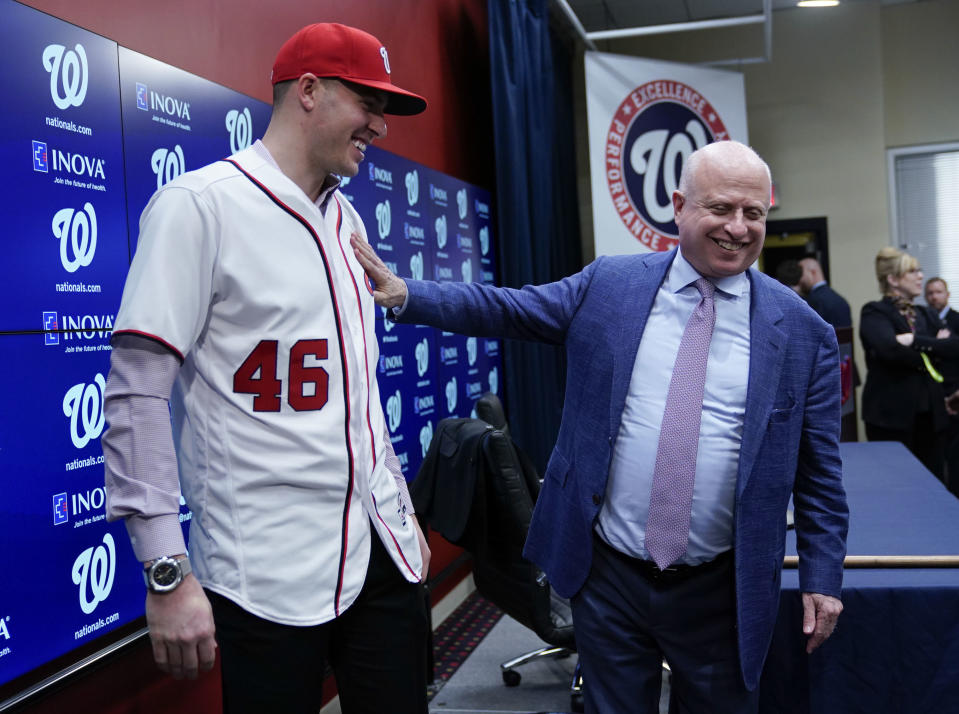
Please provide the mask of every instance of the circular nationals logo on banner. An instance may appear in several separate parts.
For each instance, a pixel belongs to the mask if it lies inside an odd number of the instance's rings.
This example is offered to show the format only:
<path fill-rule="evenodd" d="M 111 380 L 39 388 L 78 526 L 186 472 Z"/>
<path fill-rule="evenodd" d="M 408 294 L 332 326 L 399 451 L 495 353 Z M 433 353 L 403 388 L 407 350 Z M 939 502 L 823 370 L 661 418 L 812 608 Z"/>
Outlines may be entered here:
<path fill-rule="evenodd" d="M 616 212 L 630 233 L 644 245 L 655 251 L 669 250 L 678 243 L 677 229 L 673 218 L 672 193 L 677 188 L 683 163 L 692 152 L 708 143 L 728 138 L 727 129 L 715 109 L 693 88 L 681 82 L 672 80 L 656 80 L 641 85 L 629 93 L 616 110 L 606 136 L 605 149 L 605 171 L 607 183 Z"/>

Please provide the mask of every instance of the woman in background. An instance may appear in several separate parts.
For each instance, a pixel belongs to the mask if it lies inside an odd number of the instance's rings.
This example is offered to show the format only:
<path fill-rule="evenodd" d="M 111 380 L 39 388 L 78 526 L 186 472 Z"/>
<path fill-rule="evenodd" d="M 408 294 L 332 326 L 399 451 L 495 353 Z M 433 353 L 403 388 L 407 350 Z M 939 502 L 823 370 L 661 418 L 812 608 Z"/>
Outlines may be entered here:
<path fill-rule="evenodd" d="M 925 306 L 913 304 L 914 299 L 923 292 L 923 276 L 916 258 L 893 247 L 881 249 L 876 258 L 876 275 L 883 298 L 866 304 L 861 311 L 860 334 L 868 370 L 862 398 L 862 412 L 868 441 L 900 441 L 938 478 L 943 479 L 944 436 L 948 421 L 940 375 L 936 365 L 943 360 L 959 358 L 959 337 L 951 337 L 936 314 Z"/>

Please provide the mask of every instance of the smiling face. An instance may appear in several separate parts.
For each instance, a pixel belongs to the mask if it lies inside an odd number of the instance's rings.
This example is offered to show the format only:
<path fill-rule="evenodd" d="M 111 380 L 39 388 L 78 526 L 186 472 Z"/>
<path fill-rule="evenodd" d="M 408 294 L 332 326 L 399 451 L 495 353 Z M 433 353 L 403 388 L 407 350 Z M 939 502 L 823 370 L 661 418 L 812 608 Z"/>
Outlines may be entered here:
<path fill-rule="evenodd" d="M 673 195 L 674 216 L 679 232 L 679 244 L 683 255 L 698 272 L 705 277 L 717 278 L 741 274 L 757 259 L 763 247 L 770 196 L 770 179 L 765 165 L 758 156 L 745 146 L 734 142 L 720 142 L 701 148 L 691 158 L 687 179 Z"/>
<path fill-rule="evenodd" d="M 917 264 L 916 267 L 908 270 L 900 275 L 894 276 L 889 276 L 888 281 L 894 293 L 902 296 L 911 301 L 922 294 L 923 274 Z"/>
<path fill-rule="evenodd" d="M 384 114 L 386 96 L 384 92 L 336 79 L 318 79 L 314 88 L 316 105 L 310 116 L 313 140 L 310 148 L 313 164 L 326 175 L 333 174 L 350 177 L 355 176 L 359 170 L 359 164 L 365 157 L 366 148 L 376 139 L 386 136 L 387 130 Z"/>

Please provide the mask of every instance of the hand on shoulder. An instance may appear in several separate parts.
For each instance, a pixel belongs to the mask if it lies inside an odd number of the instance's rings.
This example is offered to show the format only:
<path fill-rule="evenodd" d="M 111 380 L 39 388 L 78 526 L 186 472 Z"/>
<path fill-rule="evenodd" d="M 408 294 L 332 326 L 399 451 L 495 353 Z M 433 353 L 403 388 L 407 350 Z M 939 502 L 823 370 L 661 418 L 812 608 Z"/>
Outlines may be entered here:
<path fill-rule="evenodd" d="M 357 260 L 363 268 L 372 284 L 374 301 L 381 307 L 389 308 L 402 306 L 406 300 L 407 290 L 405 281 L 394 274 L 383 262 L 375 252 L 370 244 L 354 233 L 351 237 L 350 242 Z"/>

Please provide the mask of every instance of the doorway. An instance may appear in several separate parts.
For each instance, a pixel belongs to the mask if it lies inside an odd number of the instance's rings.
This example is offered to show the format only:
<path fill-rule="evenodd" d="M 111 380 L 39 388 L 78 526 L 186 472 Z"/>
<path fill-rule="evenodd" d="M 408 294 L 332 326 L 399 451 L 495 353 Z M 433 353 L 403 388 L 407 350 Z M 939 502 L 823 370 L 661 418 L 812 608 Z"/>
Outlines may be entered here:
<path fill-rule="evenodd" d="M 775 278 L 778 269 L 785 260 L 800 260 L 807 257 L 816 258 L 822 267 L 827 282 L 831 282 L 830 276 L 827 227 L 827 217 L 805 218 L 767 221 L 767 230 L 765 244 L 759 258 L 759 270 Z"/>
<path fill-rule="evenodd" d="M 830 277 L 827 222 L 826 217 L 816 217 L 773 221 L 767 221 L 767 233 L 764 247 L 759 257 L 758 266 L 761 271 L 776 279 L 780 274 L 780 267 L 786 260 L 798 261 L 808 257 L 816 258 L 822 267 L 826 283 L 831 282 Z M 835 328 L 839 345 L 841 368 L 841 441 L 854 441 L 858 440 L 858 431 L 855 389 L 860 382 L 854 360 L 854 334 L 851 326 Z"/>

